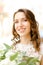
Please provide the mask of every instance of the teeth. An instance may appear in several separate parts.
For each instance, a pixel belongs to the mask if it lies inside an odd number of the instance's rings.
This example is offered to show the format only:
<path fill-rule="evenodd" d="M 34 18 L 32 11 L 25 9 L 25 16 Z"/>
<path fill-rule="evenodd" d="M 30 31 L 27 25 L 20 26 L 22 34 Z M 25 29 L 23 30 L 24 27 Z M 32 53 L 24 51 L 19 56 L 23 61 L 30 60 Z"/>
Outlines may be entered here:
<path fill-rule="evenodd" d="M 20 29 L 17 31 L 24 32 L 25 29 L 23 28 L 24 29 Z"/>

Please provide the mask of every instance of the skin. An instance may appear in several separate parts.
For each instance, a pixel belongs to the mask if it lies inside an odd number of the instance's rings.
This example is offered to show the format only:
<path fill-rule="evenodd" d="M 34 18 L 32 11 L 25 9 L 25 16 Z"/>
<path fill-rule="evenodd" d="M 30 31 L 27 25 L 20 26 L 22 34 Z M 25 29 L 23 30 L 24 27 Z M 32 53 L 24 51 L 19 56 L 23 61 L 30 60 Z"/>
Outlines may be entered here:
<path fill-rule="evenodd" d="M 43 56 L 42 56 L 40 65 L 43 65 Z"/>
<path fill-rule="evenodd" d="M 18 12 L 17 14 L 16 12 L 15 19 L 15 28 L 16 32 L 20 35 L 21 41 L 21 43 L 25 43 L 26 38 L 28 42 L 29 40 L 30 42 L 31 37 L 30 36 L 30 23 L 26 18 L 25 14 L 22 12 Z"/>

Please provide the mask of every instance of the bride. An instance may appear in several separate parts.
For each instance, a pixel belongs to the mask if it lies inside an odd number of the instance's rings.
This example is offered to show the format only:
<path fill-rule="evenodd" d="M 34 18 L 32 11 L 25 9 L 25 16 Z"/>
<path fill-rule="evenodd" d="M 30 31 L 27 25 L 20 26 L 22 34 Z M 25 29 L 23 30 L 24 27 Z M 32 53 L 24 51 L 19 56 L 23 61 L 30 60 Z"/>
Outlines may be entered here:
<path fill-rule="evenodd" d="M 14 45 L 13 43 L 14 50 L 19 51 L 17 50 L 21 51 L 26 52 L 26 56 L 27 55 L 30 57 L 38 57 L 38 58 L 40 61 L 39 65 L 43 65 L 43 61 L 42 63 L 43 59 L 43 55 L 42 57 L 43 53 L 41 54 L 40 50 L 41 52 L 40 46 L 41 48 L 40 35 L 39 34 L 37 21 L 35 20 L 35 16 L 34 15 L 30 10 L 26 9 L 20 9 L 14 13 L 13 20 L 13 34 L 14 38 L 13 36 Z"/>

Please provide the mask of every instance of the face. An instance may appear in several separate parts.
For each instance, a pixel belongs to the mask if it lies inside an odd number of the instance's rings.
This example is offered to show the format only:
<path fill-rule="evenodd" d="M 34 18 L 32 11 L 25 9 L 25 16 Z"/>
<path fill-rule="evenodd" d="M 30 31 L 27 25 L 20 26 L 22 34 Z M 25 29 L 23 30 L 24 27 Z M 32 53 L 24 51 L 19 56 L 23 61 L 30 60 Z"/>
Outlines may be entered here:
<path fill-rule="evenodd" d="M 25 15 L 24 12 L 19 12 L 15 14 L 14 22 L 15 24 L 15 29 L 17 33 L 21 36 L 25 36 L 30 34 L 30 22 L 27 20 Z"/>

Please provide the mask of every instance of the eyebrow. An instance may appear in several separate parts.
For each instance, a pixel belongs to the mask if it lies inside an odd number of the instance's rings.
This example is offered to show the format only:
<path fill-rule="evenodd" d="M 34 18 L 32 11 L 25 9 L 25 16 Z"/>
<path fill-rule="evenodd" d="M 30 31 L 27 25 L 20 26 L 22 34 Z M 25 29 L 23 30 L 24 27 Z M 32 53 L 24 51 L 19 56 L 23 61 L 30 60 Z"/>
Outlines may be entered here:
<path fill-rule="evenodd" d="M 24 18 L 20 18 L 23 19 L 28 19 L 26 17 Z M 19 19 L 14 19 L 14 21 L 17 20 Z"/>

